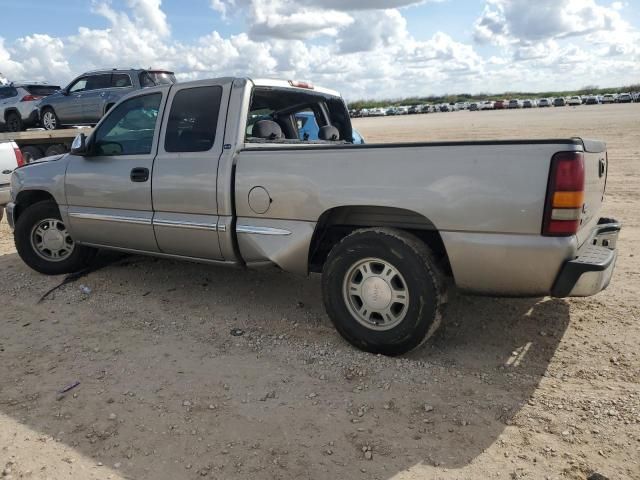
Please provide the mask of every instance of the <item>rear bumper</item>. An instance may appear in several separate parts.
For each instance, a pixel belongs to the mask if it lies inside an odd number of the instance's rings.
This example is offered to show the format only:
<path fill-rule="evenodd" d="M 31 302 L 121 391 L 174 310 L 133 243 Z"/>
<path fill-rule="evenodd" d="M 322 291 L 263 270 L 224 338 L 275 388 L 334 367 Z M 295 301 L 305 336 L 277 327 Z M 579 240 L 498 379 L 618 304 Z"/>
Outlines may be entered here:
<path fill-rule="evenodd" d="M 620 223 L 612 219 L 600 219 L 600 220 L 591 237 L 578 251 L 575 259 L 565 262 L 554 284 L 551 294 L 555 297 L 581 297 L 593 295 L 605 289 L 609 284 L 614 270 L 617 257 L 616 243 L 619 232 L 621 228 Z"/>

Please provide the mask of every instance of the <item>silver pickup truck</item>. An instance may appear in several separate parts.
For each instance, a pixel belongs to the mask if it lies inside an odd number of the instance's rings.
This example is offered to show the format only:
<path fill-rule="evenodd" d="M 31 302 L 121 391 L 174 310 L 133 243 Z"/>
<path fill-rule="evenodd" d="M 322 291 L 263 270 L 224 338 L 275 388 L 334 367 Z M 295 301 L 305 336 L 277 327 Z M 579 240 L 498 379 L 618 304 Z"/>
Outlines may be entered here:
<path fill-rule="evenodd" d="M 222 78 L 146 89 L 127 97 L 113 107 L 88 138 L 82 134 L 75 139 L 72 152 L 20 167 L 12 174 L 11 201 L 6 208 L 20 257 L 33 269 L 46 274 L 60 274 L 85 268 L 99 248 L 240 267 L 273 265 L 298 274 L 321 273 L 324 305 L 337 330 L 352 344 L 364 350 L 391 355 L 402 354 L 421 344 L 438 326 L 448 284 L 468 293 L 503 296 L 587 296 L 606 288 L 614 270 L 619 223 L 598 216 L 605 192 L 608 159 L 604 142 L 573 139 L 353 145 L 348 109 L 338 93 L 302 82 Z M 300 117 L 314 115 L 318 132 L 302 132 Z"/>

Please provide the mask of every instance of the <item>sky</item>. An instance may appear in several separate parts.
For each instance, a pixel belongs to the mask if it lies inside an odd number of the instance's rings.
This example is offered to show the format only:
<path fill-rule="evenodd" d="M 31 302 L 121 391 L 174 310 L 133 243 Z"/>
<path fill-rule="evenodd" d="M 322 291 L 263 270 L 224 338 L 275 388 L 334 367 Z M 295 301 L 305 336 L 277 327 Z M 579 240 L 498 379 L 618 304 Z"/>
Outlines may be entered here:
<path fill-rule="evenodd" d="M 306 80 L 341 91 L 348 100 L 394 98 L 452 93 L 495 93 L 507 91 L 540 91 L 598 86 L 609 87 L 640 83 L 640 0 L 615 1 L 595 0 L 108 0 L 28 0 L 0 0 L 0 72 L 12 81 L 35 80 L 64 85 L 82 72 L 98 68 L 135 67 L 167 68 L 175 72 L 180 81 L 231 75 Z"/>

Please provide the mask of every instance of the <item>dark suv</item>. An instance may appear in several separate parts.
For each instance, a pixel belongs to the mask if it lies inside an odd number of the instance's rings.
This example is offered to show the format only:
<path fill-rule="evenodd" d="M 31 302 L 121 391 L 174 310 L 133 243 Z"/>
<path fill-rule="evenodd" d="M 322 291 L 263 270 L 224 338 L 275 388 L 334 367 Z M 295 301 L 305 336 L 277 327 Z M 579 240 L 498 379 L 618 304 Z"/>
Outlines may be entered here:
<path fill-rule="evenodd" d="M 177 82 L 173 72 L 154 70 L 131 69 L 125 70 L 114 69 L 88 72 L 74 79 L 68 86 L 56 93 L 45 98 L 39 105 L 40 120 L 43 127 L 48 130 L 53 130 L 64 126 L 81 125 L 95 125 L 109 109 L 123 97 L 131 92 L 142 88 L 164 84 L 169 84 Z"/>

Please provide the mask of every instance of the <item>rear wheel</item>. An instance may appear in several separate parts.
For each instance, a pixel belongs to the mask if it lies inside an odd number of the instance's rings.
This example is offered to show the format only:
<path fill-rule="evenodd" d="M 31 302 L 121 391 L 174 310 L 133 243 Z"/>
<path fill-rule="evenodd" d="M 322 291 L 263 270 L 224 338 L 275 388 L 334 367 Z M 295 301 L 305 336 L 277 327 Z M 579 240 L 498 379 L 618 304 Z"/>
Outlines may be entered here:
<path fill-rule="evenodd" d="M 10 112 L 6 118 L 6 126 L 8 131 L 13 132 L 19 132 L 23 130 L 23 123 L 21 118 L 19 114 L 15 112 Z"/>
<path fill-rule="evenodd" d="M 15 242 L 18 253 L 24 262 L 33 269 L 41 273 L 49 275 L 55 275 L 75 272 L 87 267 L 95 256 L 96 250 L 92 248 L 82 246 L 75 243 L 61 217 L 57 205 L 49 200 L 30 205 L 18 218 L 15 229 Z"/>
<path fill-rule="evenodd" d="M 59 122 L 58 118 L 53 109 L 49 108 L 43 109 L 42 118 L 42 123 L 43 127 L 47 130 L 54 130 L 59 128 Z"/>
<path fill-rule="evenodd" d="M 429 248 L 415 236 L 404 231 L 386 228 L 358 230 L 346 237 L 332 249 L 324 266 L 322 279 L 323 297 L 326 310 L 339 333 L 353 345 L 365 351 L 390 355 L 399 355 L 414 349 L 430 337 L 440 324 L 441 306 L 444 300 L 444 282 L 436 261 Z"/>

